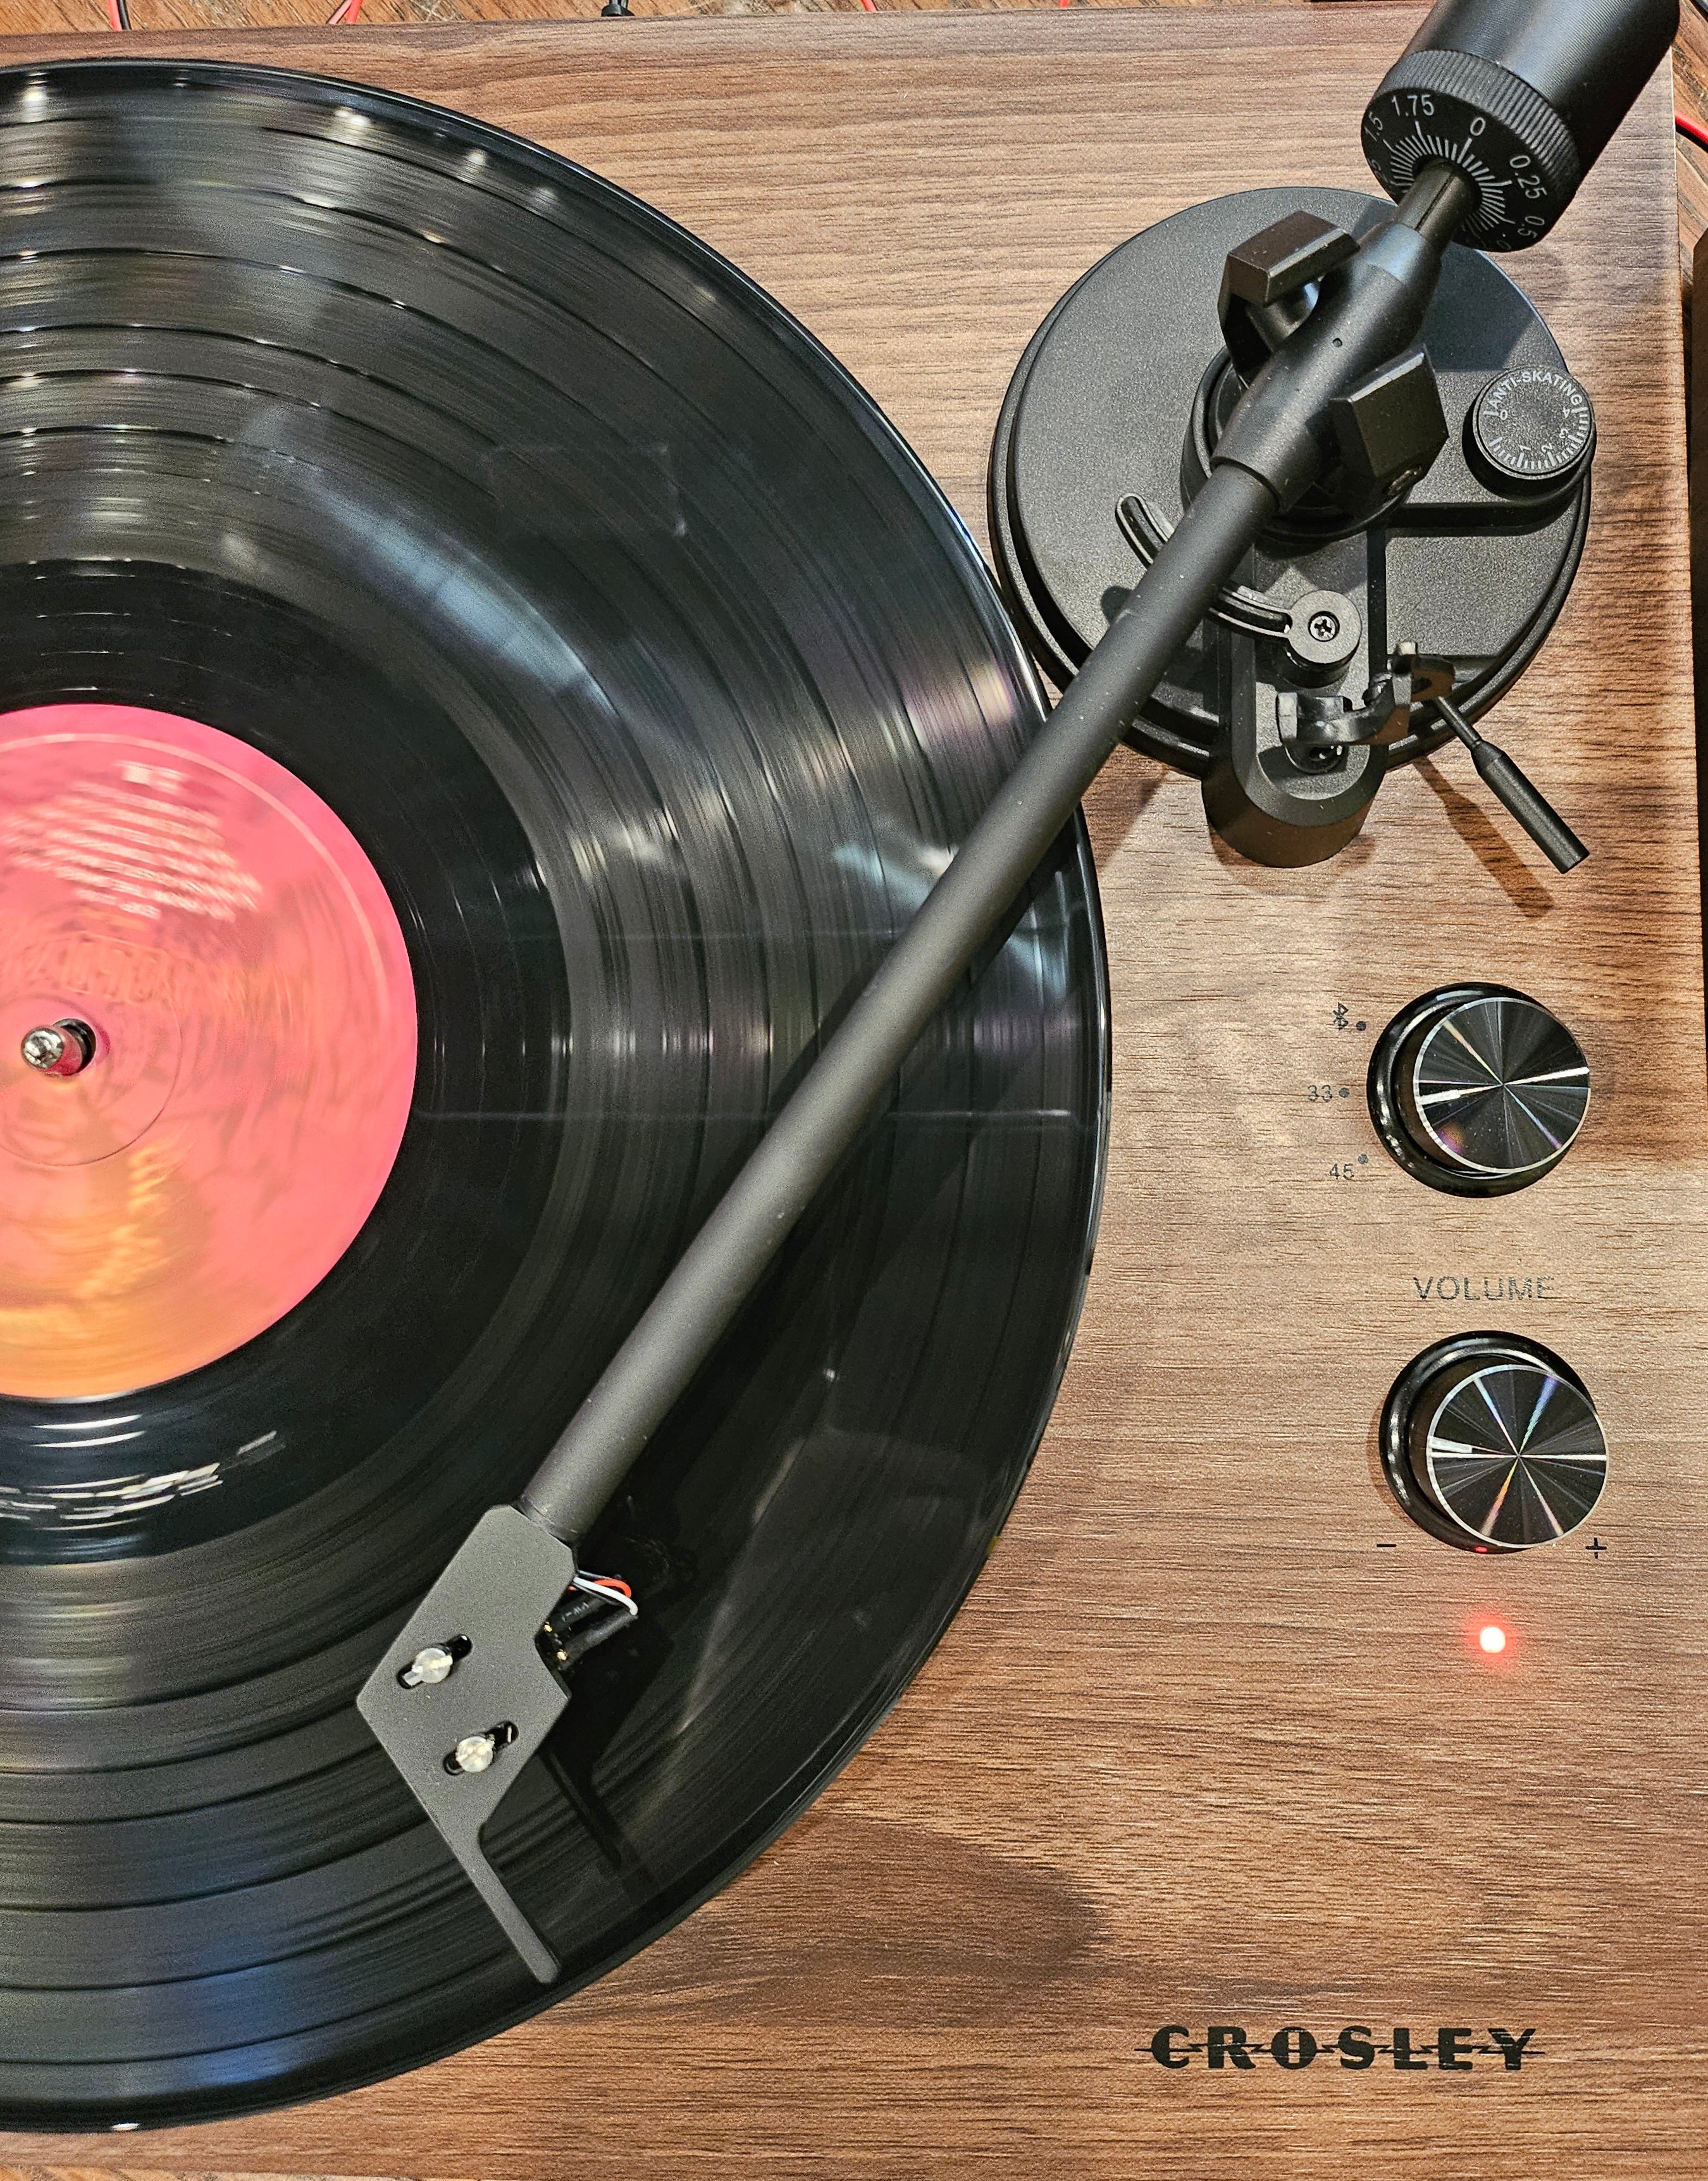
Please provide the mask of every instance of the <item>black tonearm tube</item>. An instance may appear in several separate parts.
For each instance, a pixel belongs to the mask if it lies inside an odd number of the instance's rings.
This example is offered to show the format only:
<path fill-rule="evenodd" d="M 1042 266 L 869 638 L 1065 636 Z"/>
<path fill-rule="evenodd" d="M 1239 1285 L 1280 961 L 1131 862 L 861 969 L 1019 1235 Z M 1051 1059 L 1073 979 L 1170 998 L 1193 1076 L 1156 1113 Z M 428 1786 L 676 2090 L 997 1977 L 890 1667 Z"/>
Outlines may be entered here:
<path fill-rule="evenodd" d="M 1450 243 L 1519 249 L 1547 234 L 1672 41 L 1678 0 L 1442 0 L 1371 101 L 1363 134 L 1370 163 L 1399 211 L 1363 240 L 1302 213 L 1270 229 L 1230 257 L 1220 302 L 1230 345 L 1248 382 L 1214 450 L 1207 480 L 1034 740 L 514 1506 L 488 1511 L 361 1691 L 361 1713 L 536 1975 L 549 1982 L 559 1965 L 487 1861 L 481 1830 L 569 1700 L 564 1676 L 583 1614 L 602 1610 L 583 1587 L 573 1613 L 559 1613 L 578 1575 L 576 1547 L 695 1377 L 949 995 L 1066 825 L 1099 771 L 1268 522 L 1323 484 L 1352 509 L 1391 501 L 1427 472 L 1446 435 L 1432 367 L 1418 340 Z"/>

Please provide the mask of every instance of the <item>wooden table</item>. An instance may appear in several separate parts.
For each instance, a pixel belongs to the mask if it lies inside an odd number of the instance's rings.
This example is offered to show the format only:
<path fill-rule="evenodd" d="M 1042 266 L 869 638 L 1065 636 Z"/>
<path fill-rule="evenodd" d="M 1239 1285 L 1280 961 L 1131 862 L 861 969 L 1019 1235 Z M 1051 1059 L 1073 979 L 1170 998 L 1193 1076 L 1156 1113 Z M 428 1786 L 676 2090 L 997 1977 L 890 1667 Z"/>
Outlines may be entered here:
<path fill-rule="evenodd" d="M 1394 783 L 1352 851 L 1307 873 L 1241 865 L 1206 837 L 1194 784 L 1122 755 L 1090 800 L 1116 992 L 1115 1109 L 1107 1212 L 1077 1356 L 1033 1481 L 970 1604 L 901 1709 L 810 1814 L 736 1885 L 600 1987 L 475 2052 L 329 2104 L 146 2140 L 11 2140 L 12 2169 L 576 2177 L 1024 2175 L 1303 2181 L 1700 2176 L 1708 2119 L 1708 1897 L 1697 1846 L 1707 1781 L 1708 1190 L 1671 118 L 1665 84 L 1653 89 L 1554 240 L 1515 263 L 1601 409 L 1596 513 L 1584 571 L 1556 637 L 1501 714 L 1513 745 L 1596 848 L 1566 882 L 1522 853 L 1452 755 Z M 870 387 L 977 525 L 987 439 L 1011 363 L 1054 297 L 1111 244 L 1177 206 L 1252 179 L 1363 185 L 1357 117 L 1414 18 L 1406 9 L 1209 8 L 1160 12 L 175 36 L 141 49 L 251 57 L 391 83 L 526 132 L 631 186 L 730 253 L 796 309 Z M 1394 1372 L 1420 1346 L 1480 1317 L 1461 1279 L 1525 1278 L 1500 1321 L 1568 1353 L 1601 1398 L 1616 1457 L 1595 1557 L 1574 1544 L 1496 1565 L 1410 1532 L 1376 1480 L 1373 1419 Z M 1371 1038 L 1402 1001 L 1461 974 L 1516 983 L 1558 1008 L 1590 1052 L 1599 1101 L 1580 1147 L 1541 1188 L 1486 1204 L 1430 1195 L 1380 1154 L 1358 1095 Z M 1518 2072 L 1429 2068 L 1163 2069 L 1149 2046 L 1168 2024 L 1408 2029 L 1535 2027 L 1537 2054 Z M 1464 1639 L 1491 1612 L 1515 1632 L 1497 1672 Z"/>

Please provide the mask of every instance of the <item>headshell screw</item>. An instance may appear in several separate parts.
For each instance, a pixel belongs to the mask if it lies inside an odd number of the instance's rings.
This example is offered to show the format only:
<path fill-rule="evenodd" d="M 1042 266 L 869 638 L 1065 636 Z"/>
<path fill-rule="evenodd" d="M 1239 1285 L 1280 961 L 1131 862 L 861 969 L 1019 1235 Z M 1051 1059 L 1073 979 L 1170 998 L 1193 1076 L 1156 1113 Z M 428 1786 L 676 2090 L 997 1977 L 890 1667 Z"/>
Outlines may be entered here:
<path fill-rule="evenodd" d="M 453 1775 L 478 1775 L 490 1770 L 499 1751 L 517 1739 L 517 1729 L 512 1722 L 502 1722 L 490 1729 L 461 1737 L 444 1760 L 445 1771 Z"/>
<path fill-rule="evenodd" d="M 472 1648 L 468 1637 L 455 1635 L 444 1643 L 427 1645 L 419 1649 L 397 1677 L 400 1686 L 406 1688 L 431 1687 L 439 1686 L 448 1679 L 461 1659 L 468 1656 Z"/>

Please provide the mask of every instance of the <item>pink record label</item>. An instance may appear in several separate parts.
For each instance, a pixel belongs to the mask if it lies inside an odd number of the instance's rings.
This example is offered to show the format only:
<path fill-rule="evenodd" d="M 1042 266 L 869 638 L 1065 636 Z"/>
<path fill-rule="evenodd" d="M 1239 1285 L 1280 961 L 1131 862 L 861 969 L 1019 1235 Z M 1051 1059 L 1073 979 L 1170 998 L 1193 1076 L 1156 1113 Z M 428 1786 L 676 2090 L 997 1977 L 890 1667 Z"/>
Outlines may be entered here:
<path fill-rule="evenodd" d="M 417 1061 L 414 985 L 397 916 L 375 870 L 345 825 L 320 798 L 275 761 L 236 738 L 185 718 L 124 705 L 70 703 L 0 715 L 0 1394 L 47 1398 L 104 1395 L 155 1384 L 225 1356 L 279 1319 L 322 1280 L 366 1222 L 392 1169 L 409 1113 Z M 42 1064 L 57 1040 L 68 1045 L 75 1073 L 54 1073 Z"/>

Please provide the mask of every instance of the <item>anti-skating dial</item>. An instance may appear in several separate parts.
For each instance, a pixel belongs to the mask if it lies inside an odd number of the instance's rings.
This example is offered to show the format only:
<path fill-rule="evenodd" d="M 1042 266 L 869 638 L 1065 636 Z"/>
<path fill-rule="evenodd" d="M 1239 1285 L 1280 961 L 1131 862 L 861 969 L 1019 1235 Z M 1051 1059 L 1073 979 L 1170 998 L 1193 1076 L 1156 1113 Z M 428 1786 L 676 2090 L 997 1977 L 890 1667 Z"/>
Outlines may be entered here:
<path fill-rule="evenodd" d="M 1467 415 L 1466 450 L 1471 466 L 1484 483 L 1508 497 L 1529 500 L 1570 489 L 1589 465 L 1595 443 L 1595 420 L 1589 396 L 1579 382 L 1563 369 L 1544 365 L 1504 370 L 1485 384 Z"/>
<path fill-rule="evenodd" d="M 1583 1381 L 1559 1357 L 1536 1344 L 1496 1333 L 1473 1333 L 1441 1343 L 1417 1357 L 1391 1389 L 1382 1422 L 1383 1458 L 1390 1481 L 1407 1512 L 1435 1536 L 1468 1549 L 1511 1553 L 1554 1542 L 1579 1528 L 1595 1507 L 1606 1483 L 1608 1451 L 1599 1419 Z"/>

